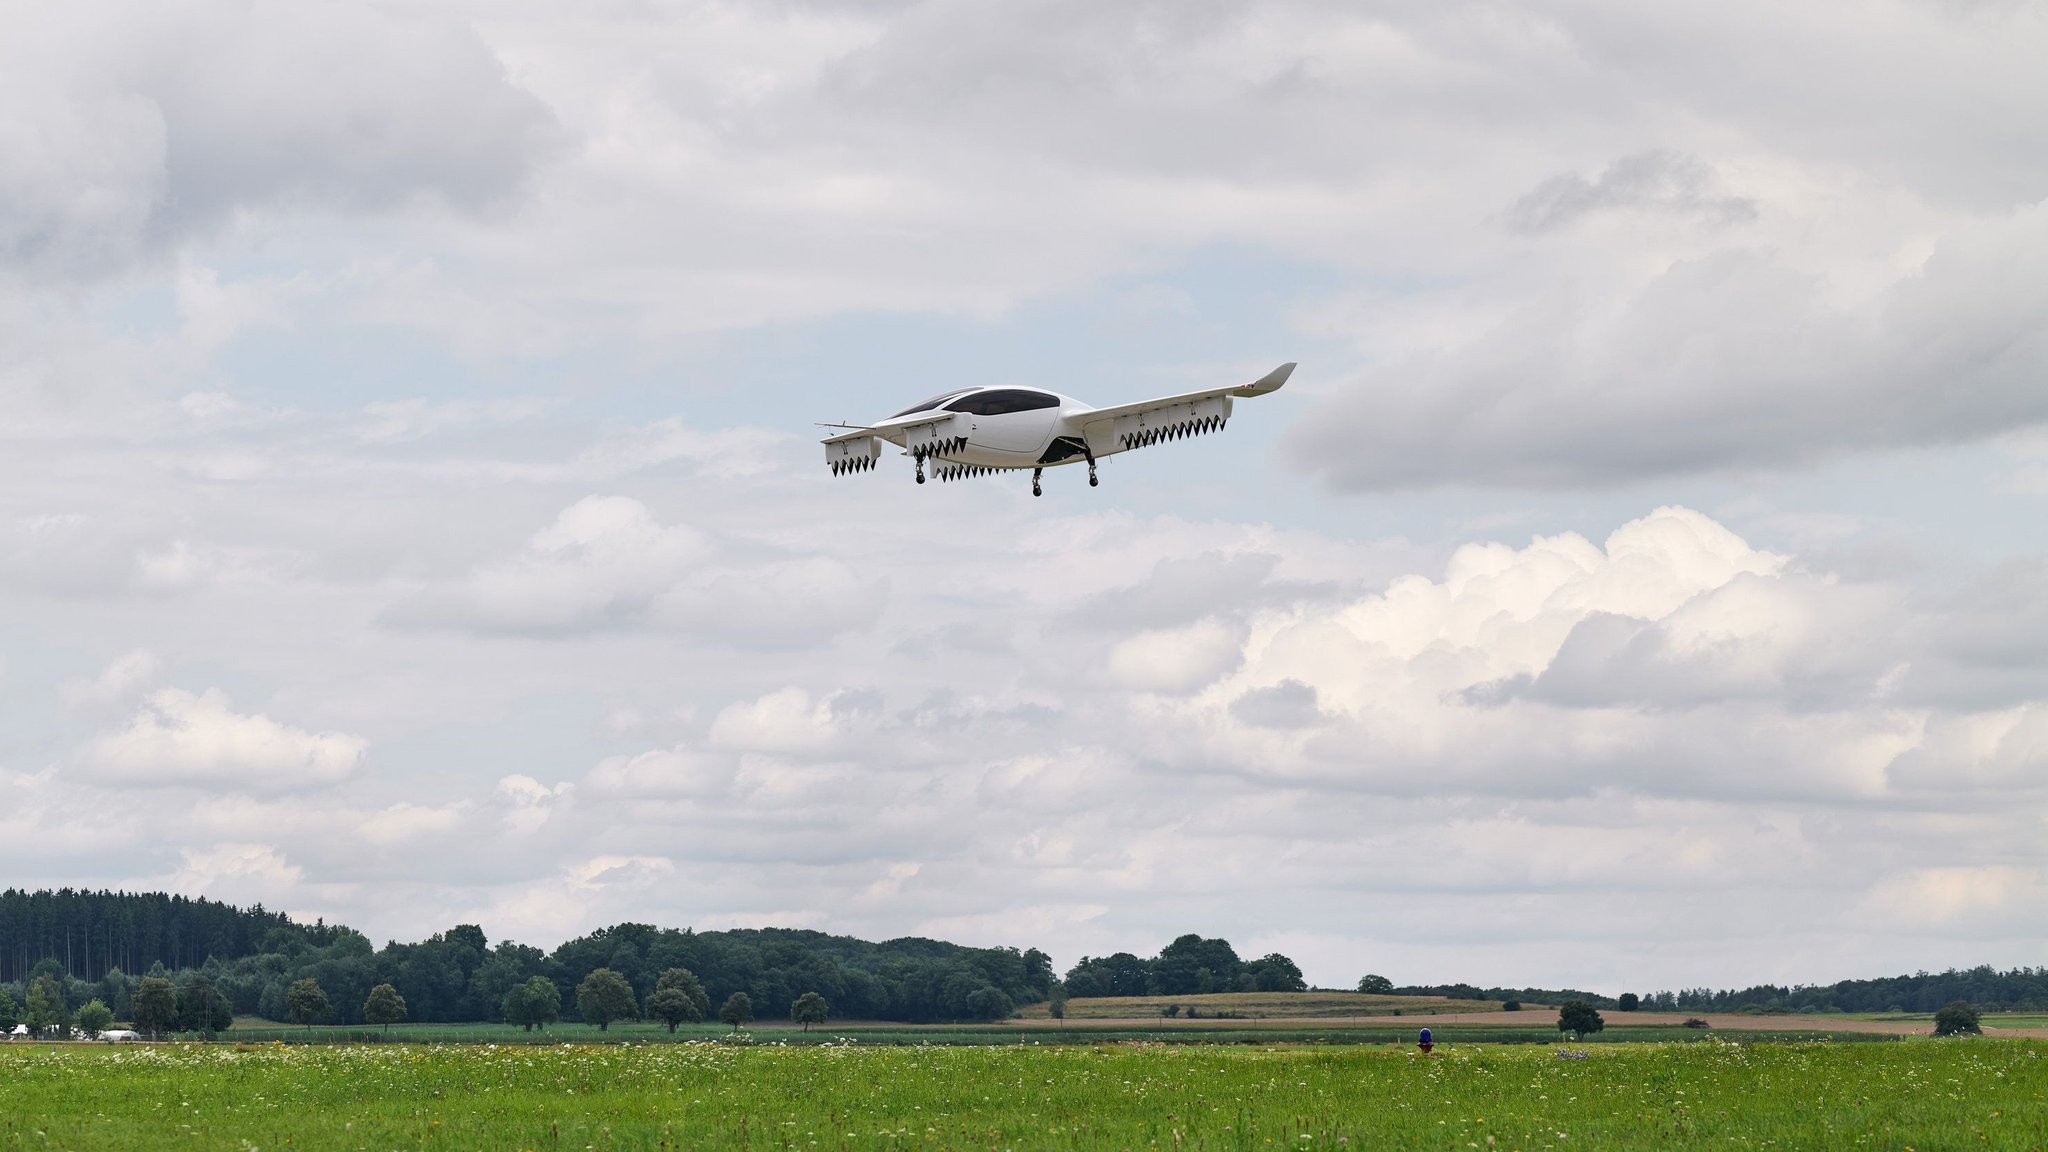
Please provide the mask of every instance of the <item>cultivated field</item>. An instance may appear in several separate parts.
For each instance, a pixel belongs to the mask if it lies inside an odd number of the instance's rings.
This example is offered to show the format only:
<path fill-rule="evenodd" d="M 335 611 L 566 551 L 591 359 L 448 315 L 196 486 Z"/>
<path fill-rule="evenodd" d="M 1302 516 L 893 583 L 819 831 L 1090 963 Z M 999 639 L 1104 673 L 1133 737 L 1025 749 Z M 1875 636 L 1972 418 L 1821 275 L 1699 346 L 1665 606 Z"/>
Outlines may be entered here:
<path fill-rule="evenodd" d="M 285 1046 L 13 1045 L 0 1050 L 0 1149 L 654 1149 L 658 1148 L 893 1149 L 901 1148 L 1208 1149 L 1356 1148 L 1635 1149 L 1649 1147 L 2017 1149 L 2048 1145 L 2048 1044 L 2024 1039 L 1861 1043 L 1448 1047 L 1427 1058 L 1406 1049 L 1212 1046 L 746 1047 L 709 1044 L 529 1047 L 378 1045 Z"/>
<path fill-rule="evenodd" d="M 1500 1002 L 1449 999 L 1441 997 L 1402 996 L 1336 991 L 1229 993 L 1171 996 L 1075 998 L 1067 1002 L 1066 1015 L 1068 1020 L 1160 1018 L 1167 1008 L 1177 1009 L 1178 1018 L 1198 1018 L 1299 1019 L 1425 1015 L 1501 1010 Z M 1027 1007 L 1019 1014 L 1022 1019 L 1050 1019 L 1049 1005 L 1041 1003 Z"/>

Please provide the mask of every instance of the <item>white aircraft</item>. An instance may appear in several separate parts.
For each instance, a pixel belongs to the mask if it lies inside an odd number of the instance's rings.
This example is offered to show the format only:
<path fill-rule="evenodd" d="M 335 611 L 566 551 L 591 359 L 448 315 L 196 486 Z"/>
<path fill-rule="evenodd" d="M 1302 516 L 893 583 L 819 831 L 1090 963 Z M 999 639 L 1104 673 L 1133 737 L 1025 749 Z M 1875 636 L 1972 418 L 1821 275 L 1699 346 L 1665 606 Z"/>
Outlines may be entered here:
<path fill-rule="evenodd" d="M 936 479 L 948 481 L 1000 471 L 1031 469 L 1033 496 L 1042 495 L 1040 479 L 1044 468 L 1086 460 L 1091 487 L 1097 485 L 1096 463 L 1099 458 L 1164 441 L 1221 429 L 1232 413 L 1232 397 L 1254 397 L 1274 392 L 1285 384 L 1296 365 L 1290 361 L 1250 384 L 1188 393 L 1099 409 L 1064 395 L 1039 389 L 992 386 L 958 388 L 928 399 L 868 426 L 823 425 L 847 430 L 824 440 L 827 463 L 835 475 L 870 470 L 880 457 L 882 440 L 898 446 L 914 459 L 916 483 L 924 483 L 927 460 Z"/>

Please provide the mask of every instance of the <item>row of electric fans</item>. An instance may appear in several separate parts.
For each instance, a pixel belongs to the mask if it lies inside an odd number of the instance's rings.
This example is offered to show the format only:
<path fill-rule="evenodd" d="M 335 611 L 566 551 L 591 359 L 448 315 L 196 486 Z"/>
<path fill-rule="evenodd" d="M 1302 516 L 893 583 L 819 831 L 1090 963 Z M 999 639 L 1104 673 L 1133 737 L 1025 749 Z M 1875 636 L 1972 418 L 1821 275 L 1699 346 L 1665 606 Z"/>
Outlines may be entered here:
<path fill-rule="evenodd" d="M 1209 416 L 1124 434 L 1120 437 L 1126 450 L 1220 430 L 1228 423 L 1222 416 Z"/>

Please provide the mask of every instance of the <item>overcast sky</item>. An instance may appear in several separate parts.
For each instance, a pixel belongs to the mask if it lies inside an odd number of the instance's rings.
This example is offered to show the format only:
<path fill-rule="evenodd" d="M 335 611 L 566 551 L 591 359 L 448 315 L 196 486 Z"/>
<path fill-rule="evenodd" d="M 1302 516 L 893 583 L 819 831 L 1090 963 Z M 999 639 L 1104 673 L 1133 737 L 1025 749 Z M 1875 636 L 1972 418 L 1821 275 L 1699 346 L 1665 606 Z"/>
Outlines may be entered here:
<path fill-rule="evenodd" d="M 461 921 L 543 947 L 621 919 L 703 928 L 778 925 L 1047 948 L 1059 965 L 1196 931 L 1298 958 L 1310 980 L 1570 984 L 1613 992 L 2042 963 L 2048 943 L 2048 147 L 2048 5 L 2004 0 L 1529 4 L 1330 0 L 333 3 L 188 0 L 175 4 L 7 4 L 0 71 L 0 872 L 7 885 L 173 888 L 415 939 Z M 905 461 L 834 479 L 811 422 L 871 419 L 957 384 L 1042 384 L 1103 404 L 1249 380 L 1287 359 L 1302 364 L 1285 391 L 1240 404 L 1228 431 L 1048 476 L 916 487 Z"/>

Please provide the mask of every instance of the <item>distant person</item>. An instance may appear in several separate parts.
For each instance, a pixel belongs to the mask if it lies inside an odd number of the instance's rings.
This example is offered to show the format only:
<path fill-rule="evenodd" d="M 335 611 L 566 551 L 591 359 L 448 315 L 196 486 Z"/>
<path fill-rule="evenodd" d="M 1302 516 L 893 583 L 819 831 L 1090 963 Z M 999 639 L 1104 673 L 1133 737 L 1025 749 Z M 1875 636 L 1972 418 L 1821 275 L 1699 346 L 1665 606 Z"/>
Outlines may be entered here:
<path fill-rule="evenodd" d="M 1427 1027 L 1422 1027 L 1419 1033 L 1418 1046 L 1422 1053 L 1429 1054 L 1433 1049 L 1431 1029 Z"/>

